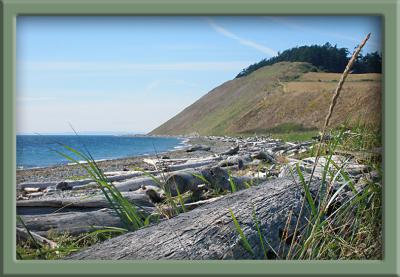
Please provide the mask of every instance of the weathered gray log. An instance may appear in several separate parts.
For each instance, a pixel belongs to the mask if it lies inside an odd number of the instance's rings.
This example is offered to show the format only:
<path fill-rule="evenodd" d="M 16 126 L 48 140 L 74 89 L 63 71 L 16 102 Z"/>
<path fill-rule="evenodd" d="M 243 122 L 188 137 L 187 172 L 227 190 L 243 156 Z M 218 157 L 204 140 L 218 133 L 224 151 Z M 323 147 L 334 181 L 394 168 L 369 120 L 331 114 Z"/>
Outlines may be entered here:
<path fill-rule="evenodd" d="M 213 165 L 214 164 L 218 161 L 222 160 L 221 159 L 220 157 L 212 157 L 214 158 L 210 158 L 194 161 L 189 161 L 185 163 L 181 164 L 173 165 L 168 166 L 167 169 L 169 171 L 176 171 L 180 170 L 196 168 Z"/>
<path fill-rule="evenodd" d="M 16 203 L 17 208 L 26 207 L 48 207 L 61 209 L 65 207 L 72 208 L 81 208 L 79 209 L 88 208 L 105 208 L 110 207 L 110 205 L 106 198 L 102 195 L 86 198 L 71 197 L 67 198 L 55 199 L 31 200 L 21 200 Z M 131 192 L 125 192 L 121 194 L 130 202 L 138 206 L 154 207 L 154 205 L 150 202 L 148 197 L 144 194 Z"/>
<path fill-rule="evenodd" d="M 18 184 L 17 185 L 17 189 L 19 190 L 23 190 L 26 188 L 31 188 L 44 189 L 50 187 L 56 186 L 61 182 L 54 181 L 52 182 L 26 182 Z M 133 171 L 133 172 L 125 174 L 120 174 L 113 176 L 108 176 L 107 179 L 111 182 L 115 182 L 124 180 L 140 176 L 144 175 L 143 174 L 143 172 L 139 171 Z M 67 180 L 63 181 L 70 187 L 73 188 L 73 187 L 86 185 L 95 181 L 91 179 L 84 179 L 82 180 Z M 148 172 L 152 174 L 158 173 L 156 172 Z M 105 175 L 107 175 L 107 172 L 105 172 Z"/>
<path fill-rule="evenodd" d="M 40 215 L 26 215 L 21 217 L 28 229 L 42 236 L 46 237 L 51 229 L 55 233 L 62 233 L 67 232 L 72 235 L 78 235 L 83 233 L 105 228 L 106 227 L 124 227 L 120 219 L 114 211 L 110 209 L 102 209 L 97 211 L 87 212 L 77 212 L 59 213 Z M 17 223 L 18 228 L 23 226 Z"/>
<path fill-rule="evenodd" d="M 288 220 L 288 215 L 292 213 L 291 219 L 288 223 L 289 234 L 294 228 L 300 209 L 303 197 L 302 188 L 289 177 L 266 182 L 261 185 L 226 196 L 216 201 L 155 225 L 111 239 L 80 252 L 66 258 L 75 260 L 94 259 L 118 260 L 123 259 L 129 260 L 190 259 L 198 260 L 207 259 L 263 259 L 264 255 L 253 218 L 254 210 L 261 231 L 273 249 L 277 252 L 281 241 L 281 235 Z M 231 209 L 239 223 L 255 255 L 253 255 L 244 249 L 240 238 L 228 209 Z M 303 215 L 300 219 L 300 224 L 304 225 L 310 210 L 306 208 Z M 269 257 L 273 256 L 274 251 L 270 248 L 266 251 Z M 310 190 L 314 191 L 318 188 L 313 182 Z"/>
<path fill-rule="evenodd" d="M 155 174 L 154 179 L 151 177 L 142 177 L 124 181 L 123 182 L 115 183 L 114 184 L 117 189 L 122 192 L 127 191 L 133 191 L 137 190 L 143 186 L 148 186 L 146 185 L 155 186 L 159 186 L 158 182 L 154 181 L 157 180 L 161 181 L 164 177 L 161 175 L 156 175 Z"/>
<path fill-rule="evenodd" d="M 23 183 L 17 184 L 17 189 L 19 190 L 23 190 L 26 188 L 33 188 L 44 189 L 50 186 L 54 186 L 59 182 L 25 182 Z"/>
<path fill-rule="evenodd" d="M 16 234 L 17 242 L 25 242 L 33 238 L 37 244 L 38 243 L 41 246 L 47 245 L 52 249 L 56 248 L 58 246 L 57 243 L 54 242 L 44 237 L 39 235 L 32 231 L 29 231 L 29 234 L 27 230 L 23 228 L 17 227 L 16 230 Z"/>
<path fill-rule="evenodd" d="M 222 198 L 224 196 L 219 196 L 217 197 L 204 200 L 202 200 L 190 203 L 185 203 L 184 206 L 185 210 L 188 211 L 192 210 L 199 207 L 216 201 Z M 178 208 L 180 208 L 183 206 L 179 205 L 178 204 Z"/>
<path fill-rule="evenodd" d="M 303 147 L 307 147 L 310 146 L 316 142 L 309 141 L 307 141 L 302 143 L 296 144 L 284 150 L 283 153 L 286 153 L 292 150 L 298 149 Z"/>

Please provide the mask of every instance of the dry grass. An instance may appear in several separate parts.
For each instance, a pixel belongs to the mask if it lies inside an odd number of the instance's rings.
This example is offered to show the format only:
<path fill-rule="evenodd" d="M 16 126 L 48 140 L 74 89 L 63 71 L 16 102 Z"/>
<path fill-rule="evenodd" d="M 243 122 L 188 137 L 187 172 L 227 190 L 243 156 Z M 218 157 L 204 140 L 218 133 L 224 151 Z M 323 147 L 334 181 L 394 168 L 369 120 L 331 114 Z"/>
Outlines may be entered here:
<path fill-rule="evenodd" d="M 188 134 L 196 132 L 202 135 L 230 135 L 241 134 L 268 133 L 268 130 L 286 123 L 301 125 L 308 129 L 320 128 L 323 124 L 325 114 L 341 74 L 316 72 L 304 72 L 304 63 L 291 63 L 285 62 L 262 68 L 245 77 L 229 81 L 216 88 L 187 108 L 182 112 L 155 130 L 153 134 Z M 331 122 L 331 128 L 343 122 L 377 124 L 381 121 L 381 74 L 349 74 L 336 107 L 337 111 L 333 116 Z"/>
<path fill-rule="evenodd" d="M 324 117 L 337 83 L 331 82 L 308 81 L 304 82 L 297 81 L 285 82 L 286 93 L 282 92 L 282 86 L 278 87 L 272 92 L 266 96 L 248 113 L 238 120 L 235 128 L 232 128 L 231 132 L 249 132 L 263 129 L 268 132 L 267 130 L 288 122 L 302 125 L 306 128 L 320 128 L 324 121 Z M 380 81 L 358 81 L 356 82 L 346 82 L 344 85 L 336 107 L 336 111 L 333 115 L 331 121 L 331 126 L 337 126 L 342 122 L 355 123 L 361 122 L 371 125 L 379 125 L 381 120 L 381 85 Z M 319 77 L 326 75 L 332 75 L 332 73 L 312 73 Z M 380 75 L 378 74 L 361 74 L 364 75 Z"/>
<path fill-rule="evenodd" d="M 320 82 L 318 81 L 327 82 L 333 82 L 335 86 L 340 79 L 341 73 L 333 73 L 313 72 L 309 72 L 304 74 L 297 80 L 299 81 L 303 81 Z M 350 82 L 363 81 L 369 80 L 374 81 L 380 82 L 381 80 L 381 74 L 375 73 L 368 73 L 364 74 L 349 74 L 347 78 L 346 83 Z"/>

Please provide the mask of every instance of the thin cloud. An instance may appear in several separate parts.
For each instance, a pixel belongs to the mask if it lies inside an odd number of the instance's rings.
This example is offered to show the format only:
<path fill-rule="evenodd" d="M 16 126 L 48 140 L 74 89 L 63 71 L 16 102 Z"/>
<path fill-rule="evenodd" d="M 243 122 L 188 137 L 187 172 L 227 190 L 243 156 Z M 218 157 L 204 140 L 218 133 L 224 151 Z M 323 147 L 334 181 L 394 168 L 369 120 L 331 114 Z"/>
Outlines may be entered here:
<path fill-rule="evenodd" d="M 268 16 L 267 19 L 274 22 L 284 25 L 292 29 L 301 31 L 306 32 L 312 32 L 316 34 L 332 37 L 345 40 L 350 41 L 354 43 L 358 43 L 361 41 L 362 37 L 357 38 L 355 37 L 348 36 L 338 33 L 325 30 L 322 31 L 321 29 L 302 26 L 297 23 L 293 23 L 290 19 L 287 19 L 283 17 Z M 369 43 L 374 45 L 376 47 L 380 46 L 375 42 L 373 41 L 369 41 Z"/>
<path fill-rule="evenodd" d="M 160 63 L 156 64 L 144 63 L 119 63 L 97 62 L 73 62 L 55 61 L 53 62 L 26 62 L 21 64 L 21 69 L 36 71 L 40 70 L 43 71 L 63 71 L 84 72 L 115 71 L 127 70 L 132 71 L 166 71 L 175 70 L 188 71 L 186 70 L 195 71 L 227 71 L 239 69 L 249 65 L 251 61 L 241 61 L 219 62 L 198 62 L 176 63 Z"/>
<path fill-rule="evenodd" d="M 17 97 L 17 102 L 24 102 L 41 101 L 47 101 L 57 99 L 53 97 Z"/>
<path fill-rule="evenodd" d="M 255 42 L 253 41 L 242 38 L 231 32 L 219 25 L 215 23 L 212 19 L 208 18 L 207 17 L 207 21 L 210 26 L 216 31 L 222 35 L 226 37 L 237 41 L 241 44 L 252 48 L 262 52 L 270 56 L 274 56 L 277 55 L 277 51 L 273 49 Z"/>

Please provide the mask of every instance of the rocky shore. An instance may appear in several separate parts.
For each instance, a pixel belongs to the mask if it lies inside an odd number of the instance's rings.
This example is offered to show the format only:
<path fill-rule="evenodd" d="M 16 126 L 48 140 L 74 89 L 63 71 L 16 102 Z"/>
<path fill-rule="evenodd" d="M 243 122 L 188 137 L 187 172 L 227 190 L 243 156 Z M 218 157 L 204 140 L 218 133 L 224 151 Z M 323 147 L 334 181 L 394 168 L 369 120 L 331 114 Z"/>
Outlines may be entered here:
<path fill-rule="evenodd" d="M 346 178 L 335 178 L 332 182 L 332 191 L 338 191 L 337 200 L 354 197 L 355 192 L 362 190 L 367 182 L 380 182 L 379 175 L 353 153 L 337 153 L 330 158 L 322 156 L 317 160 L 311 154 L 316 141 L 296 142 L 286 142 L 268 137 L 209 137 L 190 137 L 185 148 L 174 151 L 153 155 L 98 162 L 98 164 L 108 179 L 122 194 L 128 201 L 137 206 L 142 213 L 150 215 L 157 214 L 161 219 L 176 220 L 182 223 L 182 215 L 187 214 L 188 222 L 184 224 L 188 228 L 194 224 L 192 214 L 206 213 L 221 208 L 225 214 L 227 208 L 235 206 L 239 215 L 242 211 L 240 205 L 247 206 L 254 202 L 260 205 L 260 217 L 267 210 L 278 208 L 282 210 L 299 209 L 303 193 L 295 192 L 301 188 L 297 168 L 302 172 L 303 178 L 309 178 L 313 171 L 311 193 L 318 193 L 318 183 L 323 177 L 325 169 L 334 173 L 338 168 L 344 170 L 355 186 L 355 191 L 344 185 Z M 121 221 L 111 208 L 96 183 L 77 165 L 62 166 L 17 171 L 17 212 L 22 218 L 29 230 L 36 235 L 46 238 L 50 231 L 62 234 L 66 232 L 75 235 L 107 227 L 124 227 Z M 227 254 L 238 246 L 221 245 L 226 242 L 210 240 L 208 245 L 200 244 L 196 247 L 208 247 L 215 242 L 225 251 L 216 253 L 209 249 L 201 255 L 202 259 L 209 259 L 216 255 L 220 258 L 247 258 L 246 254 L 239 251 L 232 256 Z M 166 195 L 173 197 L 184 196 L 184 203 L 177 201 L 177 208 L 187 212 L 178 215 L 165 204 Z M 109 245 L 76 257 L 76 259 L 100 257 L 107 259 L 106 249 Z M 288 219 L 281 217 L 272 221 L 261 219 L 261 223 L 270 228 L 273 222 L 275 231 Z M 135 258 L 152 258 L 145 255 L 131 253 L 137 251 L 124 249 L 124 256 Z M 162 235 L 160 230 L 153 226 L 148 229 L 150 236 Z M 277 198 L 272 191 L 281 190 L 294 192 Z M 272 201 L 272 206 L 266 206 L 258 197 L 266 197 Z M 238 237 L 231 232 L 222 234 L 230 236 L 238 243 Z M 215 221 L 210 221 L 207 226 L 214 226 L 219 219 L 215 213 Z M 235 192 L 240 190 L 249 191 L 235 198 Z M 182 253 L 175 249 L 177 259 L 185 258 Z M 161 252 L 153 259 L 163 259 L 165 253 Z M 243 204 L 233 204 L 236 200 Z M 115 255 L 108 258 L 116 259 Z M 189 237 L 187 243 L 191 243 Z"/>
<path fill-rule="evenodd" d="M 63 165 L 59 166 L 56 166 L 40 168 L 26 169 L 21 169 L 17 170 L 16 179 L 17 177 L 17 184 L 25 182 L 37 182 L 60 181 L 71 178 L 74 179 L 78 179 L 87 175 L 86 171 L 78 165 Z M 198 152 L 187 152 L 183 149 L 175 150 L 164 153 L 159 153 L 151 155 L 124 158 L 100 161 L 98 163 L 99 167 L 104 171 L 126 171 L 135 168 L 141 168 L 145 170 L 151 170 L 148 164 L 143 162 L 143 158 L 154 158 L 166 156 L 173 158 L 183 158 L 198 157 L 202 154 Z M 223 151 L 225 149 L 230 147 L 231 143 L 226 143 L 218 141 L 213 141 L 203 137 L 187 137 L 187 146 L 199 144 L 204 144 L 212 147 L 211 151 L 217 153 Z"/>

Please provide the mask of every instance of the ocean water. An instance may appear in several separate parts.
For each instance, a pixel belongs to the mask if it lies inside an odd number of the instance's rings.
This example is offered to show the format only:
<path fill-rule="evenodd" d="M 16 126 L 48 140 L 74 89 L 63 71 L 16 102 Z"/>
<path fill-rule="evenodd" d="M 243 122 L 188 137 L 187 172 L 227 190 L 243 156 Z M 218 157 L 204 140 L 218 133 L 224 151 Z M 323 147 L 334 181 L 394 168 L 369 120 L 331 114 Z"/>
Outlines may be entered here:
<path fill-rule="evenodd" d="M 69 135 L 17 135 L 17 150 L 16 157 L 18 169 L 24 168 L 46 167 L 71 163 L 70 161 L 53 150 L 57 150 L 80 160 L 60 144 L 64 144 L 82 152 L 88 151 L 95 160 L 105 160 L 144 155 L 151 155 L 176 149 L 184 146 L 184 139 L 168 137 L 136 137 L 103 135 L 87 135 L 83 136 Z"/>

